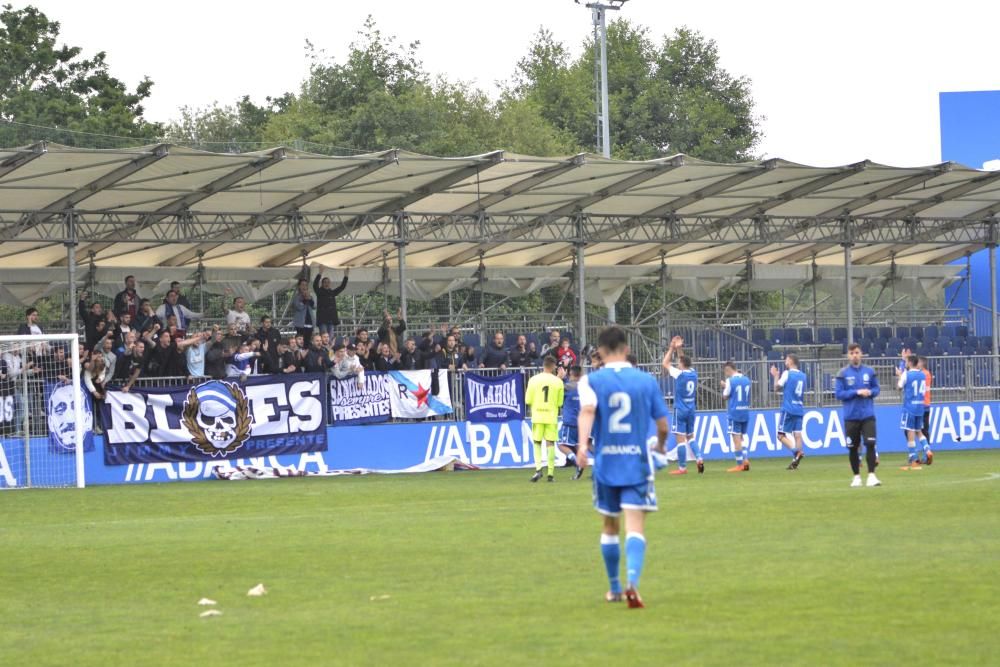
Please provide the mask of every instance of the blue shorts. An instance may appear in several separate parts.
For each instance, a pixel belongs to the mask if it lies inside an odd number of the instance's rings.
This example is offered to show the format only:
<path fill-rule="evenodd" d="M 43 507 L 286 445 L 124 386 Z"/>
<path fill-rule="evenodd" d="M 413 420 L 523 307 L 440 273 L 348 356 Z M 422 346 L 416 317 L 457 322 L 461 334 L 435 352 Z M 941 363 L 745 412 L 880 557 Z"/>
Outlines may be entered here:
<path fill-rule="evenodd" d="M 675 412 L 673 428 L 674 433 L 691 436 L 695 431 L 695 412 Z"/>
<path fill-rule="evenodd" d="M 780 434 L 790 434 L 803 431 L 802 430 L 803 415 L 792 415 L 782 411 L 778 432 Z"/>
<path fill-rule="evenodd" d="M 643 511 L 656 511 L 658 507 L 653 481 L 648 481 L 639 485 L 621 487 L 604 485 L 597 480 L 595 475 L 593 486 L 593 500 L 594 508 L 600 513 L 606 516 L 619 516 L 622 509 L 637 509 Z"/>
<path fill-rule="evenodd" d="M 575 425 L 567 425 L 563 424 L 560 428 L 558 434 L 558 444 L 571 446 L 575 448 L 578 446 L 578 427 Z"/>
<path fill-rule="evenodd" d="M 901 415 L 901 422 L 900 426 L 903 431 L 920 431 L 923 429 L 924 421 L 923 415 L 914 415 L 903 411 Z"/>
<path fill-rule="evenodd" d="M 748 431 L 748 421 L 736 421 L 729 417 L 728 426 L 728 430 L 729 434 L 735 434 L 746 435 Z"/>

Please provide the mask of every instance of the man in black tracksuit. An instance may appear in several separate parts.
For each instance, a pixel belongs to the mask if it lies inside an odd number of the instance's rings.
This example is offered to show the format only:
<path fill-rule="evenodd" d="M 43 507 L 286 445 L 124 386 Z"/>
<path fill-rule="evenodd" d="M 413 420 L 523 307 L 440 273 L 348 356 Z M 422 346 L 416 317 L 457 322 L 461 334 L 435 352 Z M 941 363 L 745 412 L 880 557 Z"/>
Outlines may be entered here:
<path fill-rule="evenodd" d="M 313 288 L 316 296 L 317 304 L 316 318 L 319 333 L 328 333 L 333 339 L 335 327 L 340 325 L 336 297 L 343 292 L 348 283 L 348 273 L 349 269 L 345 269 L 343 278 L 339 286 L 335 288 L 330 288 L 331 282 L 329 278 L 323 278 L 320 270 L 318 270 L 313 282 Z"/>
<path fill-rule="evenodd" d="M 860 447 L 865 444 L 868 475 L 866 485 L 870 487 L 879 486 L 880 482 L 874 473 L 877 463 L 876 440 L 876 424 L 873 399 L 879 395 L 880 389 L 876 373 L 871 367 L 862 364 L 862 352 L 859 344 L 853 343 L 848 346 L 849 363 L 836 375 L 835 386 L 836 398 L 842 401 L 844 408 L 843 413 L 845 436 L 849 454 L 849 460 L 854 476 L 851 487 L 862 487 L 860 471 Z"/>

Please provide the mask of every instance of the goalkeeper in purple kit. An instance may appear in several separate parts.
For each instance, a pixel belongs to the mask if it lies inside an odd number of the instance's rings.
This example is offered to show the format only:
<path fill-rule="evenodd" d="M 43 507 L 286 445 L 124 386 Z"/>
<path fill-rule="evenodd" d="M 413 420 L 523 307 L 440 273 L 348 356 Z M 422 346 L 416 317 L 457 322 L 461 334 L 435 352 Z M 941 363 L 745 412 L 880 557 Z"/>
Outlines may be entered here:
<path fill-rule="evenodd" d="M 629 351 L 625 330 L 612 325 L 600 333 L 598 344 L 604 364 L 603 368 L 582 378 L 578 386 L 580 409 L 578 421 L 579 445 L 577 460 L 582 467 L 587 465 L 586 442 L 594 435 L 594 507 L 604 517 L 600 545 L 610 587 L 605 600 L 614 603 L 626 598 L 630 609 L 645 607 L 637 590 L 644 562 L 646 542 L 644 531 L 646 513 L 657 509 L 651 453 L 647 441 L 650 422 L 656 422 L 656 449 L 663 453 L 668 433 L 667 408 L 661 391 L 653 376 L 633 368 L 627 361 Z M 626 584 L 623 588 L 620 578 L 620 518 L 623 512 L 625 521 Z"/>

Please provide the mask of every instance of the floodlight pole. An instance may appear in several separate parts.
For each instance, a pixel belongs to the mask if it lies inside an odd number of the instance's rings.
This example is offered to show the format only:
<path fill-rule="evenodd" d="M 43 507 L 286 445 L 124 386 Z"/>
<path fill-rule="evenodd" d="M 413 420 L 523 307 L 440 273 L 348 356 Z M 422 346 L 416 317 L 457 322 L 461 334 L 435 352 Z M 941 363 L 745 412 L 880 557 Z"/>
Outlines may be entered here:
<path fill-rule="evenodd" d="M 852 230 L 851 222 L 849 218 L 842 219 L 844 237 L 847 241 L 843 244 L 844 252 L 845 290 L 847 337 L 847 343 L 850 344 L 854 342 L 854 320 L 852 286 L 852 249 L 853 245 L 850 234 Z"/>
<path fill-rule="evenodd" d="M 597 118 L 597 138 L 599 143 L 598 148 L 605 158 L 610 158 L 611 152 L 609 114 L 608 73 L 607 62 L 607 33 L 606 10 L 620 10 L 622 5 L 628 0 L 610 0 L 606 2 L 594 2 L 585 4 L 587 8 L 591 9 L 595 35 L 595 41 L 599 43 L 600 78 L 599 95 L 599 112 Z M 575 0 L 577 4 L 581 4 L 580 0 Z"/>
<path fill-rule="evenodd" d="M 68 240 L 65 244 L 67 251 L 67 263 L 70 300 L 70 333 L 75 335 L 78 333 L 77 310 L 76 275 L 76 261 L 75 257 L 77 242 L 75 222 L 75 212 L 70 210 L 65 213 L 66 235 Z"/>

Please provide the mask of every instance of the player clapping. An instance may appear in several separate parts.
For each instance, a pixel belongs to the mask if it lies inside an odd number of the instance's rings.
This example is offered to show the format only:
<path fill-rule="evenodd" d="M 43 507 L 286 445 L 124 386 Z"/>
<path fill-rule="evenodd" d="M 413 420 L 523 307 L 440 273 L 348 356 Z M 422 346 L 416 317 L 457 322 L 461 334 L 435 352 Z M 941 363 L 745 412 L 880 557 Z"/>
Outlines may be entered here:
<path fill-rule="evenodd" d="M 674 475 L 687 475 L 687 446 L 689 442 L 695 450 L 698 473 L 704 473 L 704 465 L 701 447 L 694 436 L 696 416 L 696 401 L 698 378 L 697 373 L 692 368 L 691 358 L 682 352 L 684 340 L 676 335 L 671 341 L 662 362 L 663 367 L 675 381 L 674 396 L 674 429 L 677 442 L 678 469 L 669 474 Z M 677 366 L 672 364 L 676 355 Z"/>
<path fill-rule="evenodd" d="M 782 410 L 778 434 L 778 441 L 793 451 L 793 461 L 788 465 L 787 470 L 797 470 L 804 456 L 802 434 L 802 427 L 804 411 L 803 398 L 808 376 L 799 369 L 798 357 L 794 354 L 788 353 L 784 359 L 785 371 L 781 374 L 776 367 L 772 366 L 770 371 L 774 381 L 775 390 L 783 392 Z"/>
<path fill-rule="evenodd" d="M 747 434 L 748 430 L 751 382 L 748 377 L 740 373 L 733 362 L 726 362 L 722 368 L 726 379 L 721 382 L 723 390 L 723 398 L 727 399 L 728 429 L 731 439 L 736 462 L 734 467 L 727 469 L 727 472 L 741 472 L 750 470 L 749 455 L 744 449 L 743 441 Z"/>

